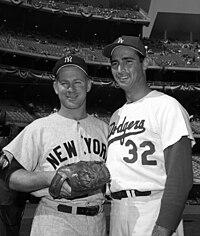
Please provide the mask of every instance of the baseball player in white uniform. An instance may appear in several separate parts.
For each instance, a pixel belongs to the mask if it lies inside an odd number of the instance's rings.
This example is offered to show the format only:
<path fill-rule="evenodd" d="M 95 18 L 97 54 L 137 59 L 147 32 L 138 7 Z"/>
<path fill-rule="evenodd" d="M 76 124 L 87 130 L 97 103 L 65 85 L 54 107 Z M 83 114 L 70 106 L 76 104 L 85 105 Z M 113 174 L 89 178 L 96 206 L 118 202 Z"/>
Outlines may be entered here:
<path fill-rule="evenodd" d="M 148 64 L 145 48 L 140 38 L 131 36 L 122 36 L 117 39 L 111 44 L 106 46 L 103 50 L 103 55 L 110 58 L 112 74 L 118 85 L 124 90 L 127 102 L 112 115 L 109 126 L 110 128 L 108 142 L 107 166 L 110 171 L 112 179 L 109 190 L 112 201 L 110 219 L 110 236 L 183 236 L 183 226 L 181 220 L 183 209 L 193 182 L 192 173 L 192 169 L 191 148 L 194 140 L 190 126 L 188 113 L 179 102 L 172 97 L 160 92 L 150 89 L 146 81 L 146 71 Z"/>
<path fill-rule="evenodd" d="M 60 59 L 55 65 L 53 72 L 55 76 L 54 89 L 60 100 L 60 109 L 56 112 L 46 117 L 35 120 L 24 129 L 11 143 L 4 147 L 4 151 L 11 162 L 10 167 L 10 172 L 7 177 L 7 182 L 10 188 L 20 191 L 30 192 L 41 199 L 36 211 L 33 221 L 31 232 L 31 236 L 102 236 L 106 235 L 106 222 L 103 208 L 103 204 L 105 200 L 104 193 L 99 189 L 88 195 L 70 200 L 62 198 L 60 199 L 53 199 L 49 193 L 49 187 L 52 179 L 58 168 L 66 164 L 77 162 L 81 160 L 86 161 L 94 160 L 98 161 L 102 161 L 106 159 L 107 140 L 108 128 L 106 123 L 86 113 L 86 94 L 91 90 L 91 82 L 88 76 L 87 65 L 83 59 L 74 55 L 68 55 Z M 62 186 L 62 192 L 69 192 L 69 186 L 67 183 Z"/>

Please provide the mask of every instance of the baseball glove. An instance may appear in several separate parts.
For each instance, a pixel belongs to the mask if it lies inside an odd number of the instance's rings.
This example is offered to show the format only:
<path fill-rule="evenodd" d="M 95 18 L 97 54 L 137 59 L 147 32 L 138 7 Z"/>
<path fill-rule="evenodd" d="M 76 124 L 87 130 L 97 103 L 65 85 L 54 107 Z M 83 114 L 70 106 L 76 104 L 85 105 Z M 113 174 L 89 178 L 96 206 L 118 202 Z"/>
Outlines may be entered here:
<path fill-rule="evenodd" d="M 55 199 L 56 198 L 62 198 L 71 199 L 83 196 L 83 195 L 90 194 L 95 190 L 102 188 L 105 184 L 110 182 L 110 174 L 104 162 L 94 161 L 78 161 L 80 162 L 69 164 L 70 165 L 65 165 L 59 168 L 53 178 L 49 188 L 49 192 L 51 196 Z M 66 196 L 61 192 L 61 190 L 62 186 L 65 180 L 71 188 L 71 193 Z"/>

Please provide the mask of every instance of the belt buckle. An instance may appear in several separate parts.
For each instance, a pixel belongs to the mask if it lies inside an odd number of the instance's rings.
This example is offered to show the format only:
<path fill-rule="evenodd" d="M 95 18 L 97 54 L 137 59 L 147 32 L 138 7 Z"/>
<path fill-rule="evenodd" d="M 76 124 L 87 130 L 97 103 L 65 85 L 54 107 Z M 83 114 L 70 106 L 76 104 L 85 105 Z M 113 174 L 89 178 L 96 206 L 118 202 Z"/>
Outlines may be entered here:
<path fill-rule="evenodd" d="M 88 210 L 88 215 L 90 216 L 94 216 L 98 214 L 100 209 L 100 207 L 98 206 L 90 206 L 92 207 L 87 207 L 89 208 L 85 211 L 87 212 Z"/>
<path fill-rule="evenodd" d="M 77 208 L 77 212 L 76 214 L 91 216 L 94 216 L 98 214 L 100 209 L 100 207 L 98 206 L 89 206 L 87 207 L 79 207 Z"/>
<path fill-rule="evenodd" d="M 84 212 L 85 212 L 85 215 L 89 216 L 93 216 L 94 215 L 94 211 L 93 213 L 92 208 L 88 207 L 87 207 Z"/>

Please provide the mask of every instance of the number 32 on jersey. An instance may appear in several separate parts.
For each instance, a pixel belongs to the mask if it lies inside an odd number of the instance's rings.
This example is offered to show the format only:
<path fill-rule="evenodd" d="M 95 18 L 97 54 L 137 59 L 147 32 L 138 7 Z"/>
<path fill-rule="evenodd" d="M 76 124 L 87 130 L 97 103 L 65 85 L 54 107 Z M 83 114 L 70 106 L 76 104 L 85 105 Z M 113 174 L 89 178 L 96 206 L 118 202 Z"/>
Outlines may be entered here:
<path fill-rule="evenodd" d="M 153 154 L 154 152 L 155 154 L 155 147 L 153 143 L 149 141 L 143 141 L 139 146 L 143 149 L 144 147 L 144 150 L 141 155 L 141 157 L 139 157 L 137 147 L 135 143 L 131 140 L 130 139 L 125 142 L 125 146 L 126 146 L 129 148 L 129 152 L 130 156 L 128 157 L 123 157 L 123 160 L 127 163 L 134 163 L 139 159 L 137 158 L 141 158 L 142 165 L 157 165 L 157 161 L 155 160 L 148 160 L 148 156 Z"/>

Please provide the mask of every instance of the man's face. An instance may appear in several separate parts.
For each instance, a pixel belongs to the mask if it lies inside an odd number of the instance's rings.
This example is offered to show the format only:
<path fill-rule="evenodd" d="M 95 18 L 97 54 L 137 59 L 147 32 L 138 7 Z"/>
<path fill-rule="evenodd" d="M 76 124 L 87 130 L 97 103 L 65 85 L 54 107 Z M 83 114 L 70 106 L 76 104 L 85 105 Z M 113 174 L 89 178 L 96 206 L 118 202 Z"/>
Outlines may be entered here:
<path fill-rule="evenodd" d="M 122 89 L 127 92 L 135 90 L 140 88 L 144 81 L 144 75 L 143 62 L 141 62 L 139 56 L 136 51 L 132 48 L 127 46 L 121 45 L 115 48 L 112 54 L 111 59 L 111 69 L 113 76 L 115 80 Z"/>
<path fill-rule="evenodd" d="M 86 96 L 91 87 L 91 82 L 84 72 L 80 69 L 74 66 L 67 66 L 65 67 L 64 67 L 59 71 L 57 80 L 54 83 L 54 89 L 59 98 L 61 105 L 61 109 L 64 108 L 65 110 L 68 109 L 78 109 L 86 105 Z"/>

